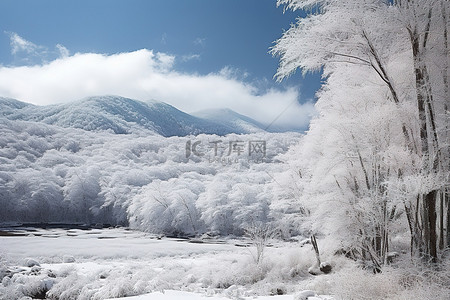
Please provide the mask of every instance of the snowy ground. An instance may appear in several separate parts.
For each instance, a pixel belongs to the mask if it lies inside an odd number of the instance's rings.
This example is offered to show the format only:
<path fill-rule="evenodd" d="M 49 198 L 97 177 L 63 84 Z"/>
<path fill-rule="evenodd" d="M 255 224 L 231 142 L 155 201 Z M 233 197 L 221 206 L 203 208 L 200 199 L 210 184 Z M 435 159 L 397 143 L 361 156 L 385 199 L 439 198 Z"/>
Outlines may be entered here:
<path fill-rule="evenodd" d="M 0 272 L 9 272 L 0 286 L 0 299 L 20 299 L 21 294 L 30 295 L 36 294 L 45 289 L 51 289 L 47 294 L 52 299 L 101 299 L 134 296 L 126 299 L 207 299 L 227 299 L 231 298 L 248 299 L 266 299 L 271 294 L 270 299 L 294 299 L 294 294 L 301 292 L 303 288 L 299 282 L 306 282 L 312 278 L 306 271 L 308 265 L 302 266 L 297 258 L 312 251 L 300 249 L 297 243 L 280 243 L 267 248 L 264 262 L 257 266 L 253 258 L 254 250 L 246 240 L 189 240 L 164 238 L 158 239 L 156 236 L 123 228 L 82 230 L 21 228 L 5 233 L 0 231 Z M 308 299 L 332 299 L 329 297 L 308 297 Z M 312 256 L 304 260 L 309 264 Z M 41 266 L 31 266 L 36 262 Z M 278 271 L 274 272 L 275 263 Z"/>
<path fill-rule="evenodd" d="M 442 272 L 434 272 L 412 265 L 409 258 L 398 262 L 399 266 L 385 267 L 382 273 L 376 274 L 360 268 L 356 263 L 341 256 L 333 256 L 324 241 L 319 241 L 322 258 L 331 262 L 334 271 L 326 275 L 312 276 L 306 270 L 315 263 L 315 256 L 311 245 L 298 242 L 275 242 L 265 249 L 264 259 L 257 265 L 254 260 L 255 250 L 246 239 L 205 239 L 187 240 L 161 237 L 123 228 L 79 230 L 21 228 L 13 230 L 0 230 L 0 300 L 28 299 L 32 298 L 61 300 L 78 299 L 105 299 L 124 298 L 128 300 L 162 300 L 185 299 L 189 300 L 228 299 L 286 300 L 290 299 L 329 300 L 346 299 L 395 300 L 419 299 L 424 300 L 450 299 L 450 289 L 448 285 L 450 274 L 445 264 Z"/>
<path fill-rule="evenodd" d="M 174 300 L 178 299 L 191 300 L 204 300 L 208 299 L 215 300 L 226 300 L 230 299 L 229 297 L 204 295 L 186 292 L 180 291 L 176 291 L 168 290 L 170 291 L 158 292 L 137 296 L 122 298 L 124 300 Z M 243 299 L 270 300 L 279 300 L 304 299 L 313 300 L 332 299 L 331 297 L 317 296 L 308 296 L 313 292 L 309 291 L 305 291 L 292 295 L 273 296 L 245 297 L 241 297 L 237 299 Z"/>
<path fill-rule="evenodd" d="M 174 300 L 178 299 L 191 300 L 204 300 L 208 299 L 215 300 L 229 300 L 230 297 L 220 296 L 204 295 L 187 292 L 179 291 L 174 291 L 170 290 L 168 291 L 160 292 L 156 292 L 143 295 L 123 298 L 121 299 L 126 300 Z M 302 299 L 315 300 L 332 299 L 331 297 L 319 296 L 310 296 L 313 292 L 307 290 L 296 294 L 296 295 L 267 296 L 262 296 L 254 297 L 256 296 L 246 297 L 231 297 L 232 298 L 246 300 L 254 299 L 257 300 L 281 300 Z"/>

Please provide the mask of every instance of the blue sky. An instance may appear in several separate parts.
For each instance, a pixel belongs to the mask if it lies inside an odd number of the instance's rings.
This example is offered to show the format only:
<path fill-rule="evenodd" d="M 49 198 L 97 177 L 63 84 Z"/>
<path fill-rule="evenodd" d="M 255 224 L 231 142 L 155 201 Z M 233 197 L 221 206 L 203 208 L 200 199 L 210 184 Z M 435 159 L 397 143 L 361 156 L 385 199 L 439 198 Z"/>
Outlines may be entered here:
<path fill-rule="evenodd" d="M 158 91 L 144 84 L 145 94 L 105 85 L 106 81 L 127 81 L 122 78 L 111 78 L 110 74 L 127 73 L 126 62 L 132 67 L 150 61 L 151 67 L 131 73 L 135 81 L 145 82 L 156 73 L 165 82 L 180 80 L 188 83 L 192 78 L 196 90 L 188 88 L 194 98 L 200 92 L 202 83 L 208 85 L 217 83 L 217 89 L 227 90 L 235 87 L 245 94 L 242 101 L 257 101 L 258 96 L 264 100 L 269 111 L 270 102 L 281 110 L 290 105 L 290 98 L 296 97 L 299 107 L 311 101 L 320 83 L 320 74 L 308 75 L 305 79 L 298 73 L 281 83 L 277 83 L 272 79 L 279 61 L 268 53 L 269 48 L 295 20 L 299 12 L 284 12 L 281 7 L 276 8 L 276 0 L 85 0 L 70 1 L 62 0 L 1 0 L 0 6 L 0 78 L 7 78 L 9 87 L 0 85 L 0 96 L 7 96 L 37 104 L 48 104 L 74 100 L 89 93 L 115 93 L 140 99 L 151 98 L 169 103 L 188 112 L 222 106 L 227 102 L 224 95 L 222 100 L 193 100 L 191 104 L 185 99 L 176 99 L 183 91 L 173 94 Z M 69 81 L 76 81 L 79 86 L 68 86 L 65 94 L 47 91 L 52 83 L 60 85 L 55 78 L 65 78 L 64 85 Z M 248 115 L 249 108 L 239 108 L 236 98 L 230 108 Z M 29 93 L 19 90 L 24 88 L 20 83 L 26 79 L 31 85 Z M 305 107 L 305 116 L 311 113 L 311 104 Z M 80 81 L 89 76 L 89 82 L 80 86 Z M 70 77 L 70 73 L 76 73 L 90 75 Z M 274 116 L 262 113 L 260 120 Z M 228 97 L 239 97 L 239 92 L 231 93 Z M 219 85 L 219 79 L 225 79 L 226 85 Z M 82 64 L 90 65 L 90 69 L 81 69 Z M 101 69 L 105 70 L 105 64 L 109 74 L 101 74 Z M 109 69 L 112 64 L 122 67 Z M 174 89 L 178 85 L 174 84 L 167 88 Z M 86 86 L 84 93 L 78 93 Z M 285 100 L 276 101 L 277 97 Z"/>

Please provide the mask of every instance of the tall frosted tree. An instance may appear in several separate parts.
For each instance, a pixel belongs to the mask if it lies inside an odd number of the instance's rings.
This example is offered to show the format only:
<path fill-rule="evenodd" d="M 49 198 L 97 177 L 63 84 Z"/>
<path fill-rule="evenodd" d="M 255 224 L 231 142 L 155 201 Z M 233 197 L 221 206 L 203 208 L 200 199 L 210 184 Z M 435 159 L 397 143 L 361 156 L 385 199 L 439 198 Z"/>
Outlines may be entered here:
<path fill-rule="evenodd" d="M 354 234 L 361 236 L 358 240 L 362 255 L 382 263 L 389 248 L 389 232 L 398 215 L 405 214 L 411 235 L 411 248 L 413 253 L 433 262 L 437 261 L 443 249 L 448 245 L 449 213 L 448 197 L 449 177 L 449 113 L 448 66 L 449 62 L 448 41 L 448 23 L 449 0 L 414 0 L 394 1 L 372 0 L 344 0 L 336 1 L 314 0 L 279 0 L 278 4 L 294 10 L 298 9 L 309 10 L 309 14 L 283 34 L 274 47 L 272 53 L 281 57 L 277 77 L 280 81 L 300 68 L 304 72 L 322 70 L 327 81 L 318 94 L 317 108 L 320 114 L 313 124 L 308 135 L 325 137 L 335 140 L 334 144 L 352 153 L 340 161 L 330 153 L 339 151 L 325 141 L 315 138 L 306 139 L 318 143 L 323 155 L 316 158 L 320 161 L 306 168 L 320 168 L 329 157 L 334 157 L 334 164 L 340 167 L 340 173 L 333 173 L 332 168 L 321 172 L 310 170 L 310 179 L 307 184 L 314 184 L 317 176 L 331 176 L 336 179 L 326 187 L 328 193 L 335 191 L 333 198 L 346 197 L 349 205 L 347 213 L 360 226 Z M 309 188 L 310 193 L 323 196 L 325 192 L 316 188 Z M 388 124 L 388 128 L 380 129 L 380 124 Z M 323 131 L 335 132 L 331 137 Z M 368 214 L 376 217 L 368 219 Z"/>
<path fill-rule="evenodd" d="M 100 174 L 98 170 L 92 167 L 88 168 L 79 168 L 75 168 L 71 169 L 66 179 L 65 185 L 63 189 L 64 196 L 64 200 L 68 205 L 70 211 L 74 212 L 76 222 L 83 222 L 86 224 L 91 224 L 93 220 L 93 216 L 92 211 L 94 207 L 98 206 L 99 199 L 98 199 L 101 189 L 99 182 Z"/>

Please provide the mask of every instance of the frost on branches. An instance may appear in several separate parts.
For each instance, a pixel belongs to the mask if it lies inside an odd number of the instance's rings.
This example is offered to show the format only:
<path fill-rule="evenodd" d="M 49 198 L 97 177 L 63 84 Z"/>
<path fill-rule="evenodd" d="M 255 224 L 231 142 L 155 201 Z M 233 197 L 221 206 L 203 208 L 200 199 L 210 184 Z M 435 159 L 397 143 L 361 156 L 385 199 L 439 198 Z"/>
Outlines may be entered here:
<path fill-rule="evenodd" d="M 310 230 L 323 232 L 339 241 L 339 247 L 352 257 L 372 262 L 377 269 L 387 262 L 392 237 L 407 231 L 410 236 L 410 247 L 412 255 L 433 263 L 439 263 L 449 246 L 449 165 L 450 161 L 449 142 L 449 48 L 448 39 L 450 2 L 442 0 L 411 0 L 407 1 L 355 0 L 326 1 L 314 0 L 279 0 L 278 4 L 294 10 L 301 9 L 309 10 L 310 14 L 286 31 L 271 50 L 272 54 L 280 56 L 280 64 L 276 77 L 281 80 L 299 69 L 305 72 L 322 70 L 326 82 L 318 93 L 317 109 L 320 115 L 313 120 L 307 136 L 291 155 L 293 160 L 297 160 L 298 172 L 297 180 L 302 189 L 301 206 L 306 208 Z"/>

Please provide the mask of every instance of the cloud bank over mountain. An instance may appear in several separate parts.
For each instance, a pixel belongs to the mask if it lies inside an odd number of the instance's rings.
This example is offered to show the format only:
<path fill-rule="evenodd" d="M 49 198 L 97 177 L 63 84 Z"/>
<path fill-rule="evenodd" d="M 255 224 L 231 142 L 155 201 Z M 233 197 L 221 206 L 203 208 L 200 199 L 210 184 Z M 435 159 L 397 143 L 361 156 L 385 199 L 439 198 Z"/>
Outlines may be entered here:
<path fill-rule="evenodd" d="M 187 113 L 208 109 L 217 109 L 228 108 L 247 116 L 267 125 L 276 120 L 275 125 L 295 129 L 305 129 L 314 111 L 313 102 L 299 103 L 299 90 L 294 88 L 262 90 L 255 85 L 245 82 L 228 66 L 217 72 L 204 75 L 180 72 L 176 68 L 176 62 L 183 58 L 146 49 L 116 54 L 78 53 L 71 55 L 68 49 L 64 48 L 64 54 L 48 61 L 44 59 L 38 64 L 29 64 L 22 66 L 0 66 L 0 95 L 40 105 L 70 102 L 81 98 L 98 95 L 118 95 L 144 101 L 154 99 L 170 104 Z M 38 56 L 47 52 L 17 35 L 12 34 L 16 43 L 19 38 L 20 43 L 11 44 L 15 53 L 26 50 L 28 56 Z"/>

